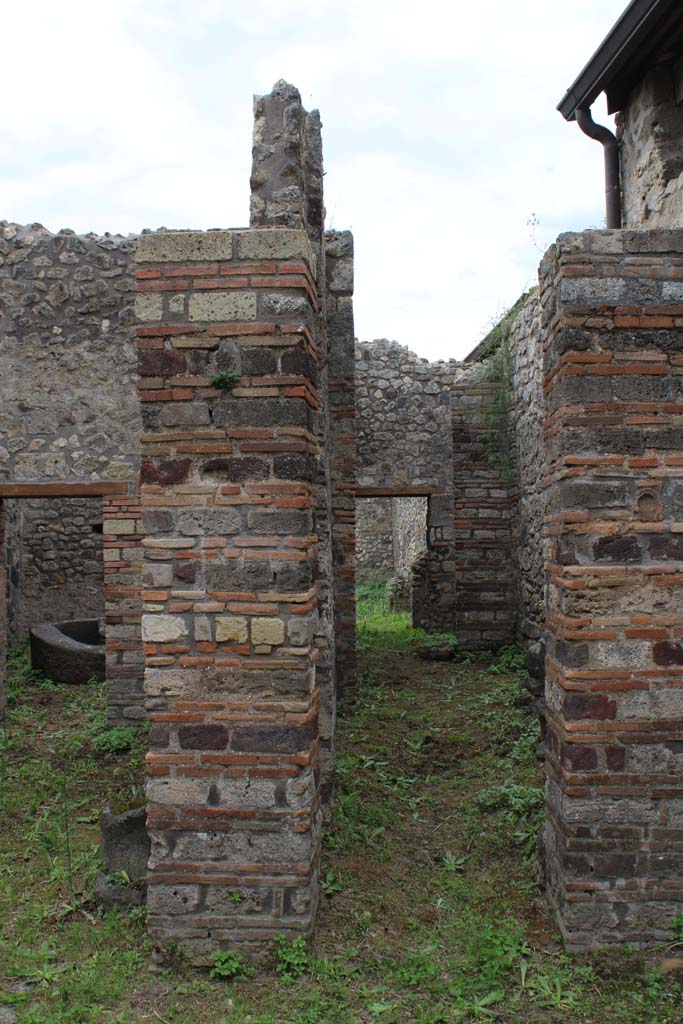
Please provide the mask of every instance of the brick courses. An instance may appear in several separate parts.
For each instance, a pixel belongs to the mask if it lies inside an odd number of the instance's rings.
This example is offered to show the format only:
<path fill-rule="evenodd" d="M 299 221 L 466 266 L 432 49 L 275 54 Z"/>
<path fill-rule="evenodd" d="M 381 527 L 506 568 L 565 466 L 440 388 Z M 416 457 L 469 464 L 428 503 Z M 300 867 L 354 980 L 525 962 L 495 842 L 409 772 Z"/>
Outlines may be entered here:
<path fill-rule="evenodd" d="M 548 466 L 546 533 L 548 549 L 548 624 L 550 639 L 547 667 L 548 773 L 548 819 L 546 838 L 550 892 L 566 941 L 575 946 L 666 940 L 683 903 L 683 847 L 680 733 L 683 722 L 683 603 L 683 550 L 678 540 L 683 518 L 683 431 L 679 423 L 683 407 L 682 306 L 671 298 L 683 273 L 683 237 L 679 231 L 646 232 L 594 232 L 562 236 L 543 261 L 541 277 Z"/>
<path fill-rule="evenodd" d="M 325 308 L 329 358 L 329 387 L 332 533 L 334 573 L 334 625 L 337 689 L 341 698 L 352 696 L 356 687 L 355 600 L 356 565 L 355 512 L 356 456 L 356 416 L 354 370 L 353 263 L 353 237 L 349 231 L 328 231 L 325 235 L 326 295 Z"/>
<path fill-rule="evenodd" d="M 507 453 L 508 421 L 502 410 L 496 409 L 497 385 L 491 382 L 488 363 L 484 363 L 467 372 L 453 387 L 453 467 L 455 547 L 455 603 L 454 626 L 464 650 L 490 650 L 513 641 L 517 614 L 515 595 L 516 573 L 513 559 L 512 532 L 517 498 L 512 463 L 507 474 L 493 456 L 496 446 L 503 446 Z"/>
<path fill-rule="evenodd" d="M 298 240 L 297 261 L 278 261 L 276 274 L 268 276 L 269 265 L 239 260 L 242 233 L 225 233 L 210 242 L 231 255 L 235 281 L 249 281 L 252 320 L 244 321 L 245 303 L 225 320 L 232 307 L 205 305 L 192 304 L 198 283 L 207 284 L 190 262 L 164 262 L 164 254 L 182 249 L 182 233 L 144 236 L 140 283 L 174 281 L 174 292 L 160 291 L 159 321 L 141 326 L 141 353 L 160 352 L 153 378 L 140 377 L 144 421 L 142 477 L 143 548 L 149 590 L 142 592 L 146 702 L 152 722 L 148 825 L 152 838 L 149 884 L 149 931 L 158 946 L 177 941 L 192 962 L 204 963 L 227 942 L 238 941 L 257 953 L 277 932 L 307 933 L 315 914 L 320 825 L 318 724 L 320 697 L 316 682 L 313 622 L 318 598 L 315 583 L 317 539 L 312 527 L 317 491 L 310 468 L 319 453 L 313 418 L 318 407 L 315 311 L 310 292 L 311 247 L 306 233 L 285 232 L 291 246 Z M 249 252 L 272 252 L 272 229 L 250 231 Z M 235 387 L 225 392 L 210 385 L 211 376 L 225 368 L 241 374 Z M 215 275 L 201 294 L 223 289 L 223 281 Z M 164 415 L 168 408 L 182 409 L 182 416 Z M 177 346 L 189 333 L 193 347 Z M 240 906 L 248 890 L 250 910 Z M 287 372 L 298 355 L 297 373 Z M 257 372 L 243 372 L 249 360 Z"/>
<path fill-rule="evenodd" d="M 271 96 L 258 98 L 253 173 L 252 229 L 228 232 L 163 232 L 143 236 L 138 246 L 140 393 L 144 421 L 141 495 L 146 589 L 142 594 L 146 698 L 151 720 L 147 824 L 152 838 L 148 901 L 150 934 L 161 955 L 169 943 L 178 943 L 192 963 L 208 963 L 217 950 L 237 944 L 250 956 L 264 955 L 276 934 L 309 934 L 314 923 L 318 894 L 322 795 L 330 795 L 333 777 L 336 671 L 334 616 L 346 624 L 344 674 L 352 680 L 353 548 L 346 550 L 354 472 L 352 451 L 339 458 L 352 424 L 336 414 L 353 408 L 353 377 L 347 373 L 352 278 L 340 285 L 333 269 L 326 275 L 322 225 L 320 126 L 318 116 L 305 113 L 294 88 L 279 82 Z M 301 191 L 276 188 L 284 142 L 296 167 Z M 237 375 L 236 385 L 224 391 L 210 384 L 213 377 L 226 369 Z M 348 264 L 353 240 L 344 232 L 339 243 Z M 328 388 L 341 397 L 328 411 Z M 300 127 L 283 138 L 285 112 L 287 125 Z"/>

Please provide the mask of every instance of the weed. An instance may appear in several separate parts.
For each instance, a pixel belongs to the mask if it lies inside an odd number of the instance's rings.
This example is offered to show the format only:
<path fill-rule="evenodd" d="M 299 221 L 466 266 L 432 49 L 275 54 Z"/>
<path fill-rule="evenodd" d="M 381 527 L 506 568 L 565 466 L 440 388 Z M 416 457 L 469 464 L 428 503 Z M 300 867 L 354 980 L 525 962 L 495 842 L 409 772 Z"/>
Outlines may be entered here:
<path fill-rule="evenodd" d="M 511 644 L 503 647 L 498 650 L 495 661 L 490 667 L 491 671 L 499 674 L 519 672 L 524 671 L 525 652 L 517 645 Z"/>
<path fill-rule="evenodd" d="M 233 370 L 227 369 L 217 373 L 211 377 L 210 382 L 211 387 L 226 391 L 231 390 L 241 380 L 241 374 Z"/>
<path fill-rule="evenodd" d="M 333 868 L 329 868 L 321 878 L 321 891 L 324 896 L 331 897 L 336 893 L 343 891 L 343 884 L 336 874 Z"/>
<path fill-rule="evenodd" d="M 228 981 L 236 981 L 243 980 L 249 977 L 254 973 L 252 968 L 245 963 L 241 955 L 229 950 L 225 950 L 215 954 L 212 961 L 212 966 L 209 973 L 212 978 Z"/>
<path fill-rule="evenodd" d="M 309 968 L 309 956 L 304 938 L 300 936 L 289 940 L 282 934 L 275 937 L 275 960 L 277 973 L 287 982 L 291 982 L 297 979 L 307 972 Z"/>
<path fill-rule="evenodd" d="M 506 833 L 515 845 L 522 847 L 529 858 L 535 849 L 538 833 L 543 823 L 544 791 L 540 786 L 529 786 L 508 782 L 480 791 L 476 797 L 477 805 L 482 809 L 499 811 L 499 821 L 502 826 L 507 826 Z"/>
<path fill-rule="evenodd" d="M 448 851 L 443 857 L 442 862 L 444 870 L 451 872 L 460 872 L 464 871 L 470 856 L 466 855 L 458 856 Z"/>
<path fill-rule="evenodd" d="M 118 726 L 111 729 L 102 731 L 94 736 L 92 741 L 93 749 L 99 753 L 121 753 L 130 751 L 134 745 L 137 735 L 137 731 L 130 727 Z"/>
<path fill-rule="evenodd" d="M 65 850 L 67 866 L 67 873 L 72 907 L 75 905 L 75 894 L 73 870 L 71 840 L 69 826 L 68 801 L 67 796 L 66 778 L 62 775 L 61 786 L 62 808 L 64 831 Z"/>

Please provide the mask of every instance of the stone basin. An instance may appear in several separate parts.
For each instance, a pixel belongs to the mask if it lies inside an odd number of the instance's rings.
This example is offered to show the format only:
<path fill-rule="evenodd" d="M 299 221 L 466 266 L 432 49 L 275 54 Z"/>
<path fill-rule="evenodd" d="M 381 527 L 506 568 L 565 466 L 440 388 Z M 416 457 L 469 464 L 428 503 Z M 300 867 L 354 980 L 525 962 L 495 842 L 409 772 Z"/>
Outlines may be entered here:
<path fill-rule="evenodd" d="M 32 668 L 40 671 L 55 682 L 76 684 L 85 683 L 93 678 L 103 682 L 105 678 L 105 651 L 104 642 L 97 619 L 80 619 L 34 626 L 29 631 Z"/>

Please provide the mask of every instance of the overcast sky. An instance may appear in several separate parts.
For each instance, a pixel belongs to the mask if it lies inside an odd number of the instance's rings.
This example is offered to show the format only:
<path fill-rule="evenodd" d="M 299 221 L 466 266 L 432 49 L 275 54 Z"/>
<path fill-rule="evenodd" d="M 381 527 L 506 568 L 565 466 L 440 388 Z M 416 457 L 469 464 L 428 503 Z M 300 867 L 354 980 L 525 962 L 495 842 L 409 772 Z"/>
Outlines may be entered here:
<path fill-rule="evenodd" d="M 534 281 L 541 252 L 559 232 L 603 225 L 603 149 L 562 119 L 555 106 L 627 4 L 622 0 L 354 0 L 72 0 L 3 4 L 3 100 L 0 106 L 0 219 L 85 231 L 139 232 L 142 228 L 235 227 L 247 224 L 253 93 L 268 92 L 279 77 L 298 85 L 307 109 L 319 108 L 323 119 L 328 227 L 353 229 L 356 246 L 356 332 L 359 338 L 391 337 L 430 359 L 466 356 L 496 318 Z M 595 120 L 606 120 L 602 100 L 594 105 Z"/>

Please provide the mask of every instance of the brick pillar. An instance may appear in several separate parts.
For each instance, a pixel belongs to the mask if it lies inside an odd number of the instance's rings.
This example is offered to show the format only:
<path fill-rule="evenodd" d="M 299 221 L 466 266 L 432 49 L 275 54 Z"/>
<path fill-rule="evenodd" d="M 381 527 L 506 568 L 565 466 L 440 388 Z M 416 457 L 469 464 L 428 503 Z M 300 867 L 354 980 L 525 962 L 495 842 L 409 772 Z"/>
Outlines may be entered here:
<path fill-rule="evenodd" d="M 7 548 L 6 525 L 6 504 L 0 498 L 0 724 L 4 721 L 5 711 L 7 703 L 7 678 L 6 659 L 8 640 L 7 585 Z"/>
<path fill-rule="evenodd" d="M 131 720 L 144 718 L 143 657 L 141 633 L 142 539 L 142 526 L 139 494 L 133 493 L 129 496 L 104 497 L 103 502 L 103 547 L 104 569 L 103 587 L 105 610 L 105 642 L 108 718 L 109 725 L 129 724 Z"/>
<path fill-rule="evenodd" d="M 315 667 L 316 539 L 312 531 L 316 442 L 314 430 L 317 302 L 311 245 L 305 231 L 256 229 L 239 232 L 163 232 L 143 235 L 137 245 L 143 420 L 142 499 L 147 588 L 143 593 L 143 634 L 146 658 L 145 687 L 151 720 L 147 825 L 152 839 L 148 901 L 148 928 L 156 946 L 177 942 L 192 963 L 206 964 L 217 950 L 238 945 L 248 954 L 264 954 L 276 933 L 308 934 L 315 916 L 320 843 L 318 707 Z M 224 390 L 211 386 L 211 378 L 225 370 L 234 374 Z"/>
<path fill-rule="evenodd" d="M 355 603 L 356 546 L 355 525 L 356 447 L 355 427 L 354 340 L 353 295 L 354 278 L 353 261 L 353 237 L 350 231 L 328 231 L 325 236 L 327 284 L 326 307 L 326 326 L 328 343 L 330 426 L 333 525 L 332 529 L 333 561 L 334 613 L 337 664 L 336 671 L 338 692 L 341 697 L 353 695 L 356 685 Z"/>
<path fill-rule="evenodd" d="M 500 386 L 487 380 L 485 364 L 466 380 L 453 386 L 453 423 L 456 591 L 455 627 L 464 650 L 493 649 L 514 640 L 516 611 L 515 576 L 512 548 L 512 534 L 515 500 L 511 479 L 512 469 L 498 461 L 507 450 L 509 430 L 506 415 L 494 406 Z"/>
<path fill-rule="evenodd" d="M 541 271 L 548 468 L 548 646 L 547 675 L 548 768 L 546 845 L 550 894 L 565 938 L 575 948 L 617 942 L 650 942 L 670 938 L 672 918 L 683 911 L 683 481 L 683 232 L 598 232 L 562 236 L 544 259 Z"/>

